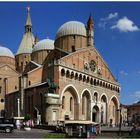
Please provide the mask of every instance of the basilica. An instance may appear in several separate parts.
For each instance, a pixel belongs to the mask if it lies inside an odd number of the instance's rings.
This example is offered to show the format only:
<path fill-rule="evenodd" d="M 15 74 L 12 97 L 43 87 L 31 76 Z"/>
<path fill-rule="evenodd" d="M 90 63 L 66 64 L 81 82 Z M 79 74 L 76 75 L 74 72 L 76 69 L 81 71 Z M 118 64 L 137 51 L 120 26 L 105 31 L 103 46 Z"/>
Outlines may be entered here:
<path fill-rule="evenodd" d="M 92 16 L 90 15 L 86 25 L 79 21 L 68 21 L 61 26 L 56 33 L 55 40 L 47 38 L 40 40 L 32 33 L 32 25 L 30 13 L 30 9 L 28 6 L 27 11 L 27 18 L 25 26 L 25 30 L 16 54 L 13 54 L 10 49 L 0 45 L 0 116 L 5 116 L 10 117 L 30 115 L 33 120 L 40 116 L 42 124 L 51 125 L 56 125 L 57 121 L 72 120 L 89 120 L 106 125 L 110 124 L 115 125 L 119 123 L 119 115 L 120 101 L 120 85 L 112 73 L 107 64 L 95 47 L 94 38 L 94 22 Z"/>

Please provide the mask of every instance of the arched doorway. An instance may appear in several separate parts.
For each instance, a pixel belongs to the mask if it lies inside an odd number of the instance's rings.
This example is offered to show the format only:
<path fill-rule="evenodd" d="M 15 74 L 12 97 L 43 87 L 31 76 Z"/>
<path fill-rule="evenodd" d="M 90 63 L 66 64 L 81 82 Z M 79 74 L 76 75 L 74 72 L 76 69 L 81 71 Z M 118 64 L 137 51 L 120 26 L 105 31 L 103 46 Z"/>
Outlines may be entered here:
<path fill-rule="evenodd" d="M 109 108 L 109 115 L 110 113 L 109 121 L 111 124 L 109 125 L 117 125 L 119 122 L 119 110 L 118 112 L 119 107 L 119 103 L 118 102 L 117 97 L 113 96 L 110 101 Z"/>
<path fill-rule="evenodd" d="M 92 110 L 92 121 L 95 122 L 99 122 L 99 107 L 96 105 L 95 105 Z"/>
<path fill-rule="evenodd" d="M 91 102 L 90 104 L 91 97 L 89 91 L 85 90 L 82 95 L 82 114 L 84 118 L 84 120 L 90 120 L 91 116 L 90 114 L 91 110 Z"/>
<path fill-rule="evenodd" d="M 107 97 L 104 95 L 102 95 L 101 98 L 101 123 L 103 124 L 107 124 Z"/>
<path fill-rule="evenodd" d="M 61 116 L 65 121 L 65 119 L 69 120 L 67 119 L 73 120 L 77 120 L 79 117 L 79 105 L 78 100 L 79 102 L 79 96 L 77 92 L 73 86 L 68 86 L 64 91 L 63 93 L 62 91 L 62 109 L 61 107 L 62 111 L 60 112 L 62 112 Z"/>

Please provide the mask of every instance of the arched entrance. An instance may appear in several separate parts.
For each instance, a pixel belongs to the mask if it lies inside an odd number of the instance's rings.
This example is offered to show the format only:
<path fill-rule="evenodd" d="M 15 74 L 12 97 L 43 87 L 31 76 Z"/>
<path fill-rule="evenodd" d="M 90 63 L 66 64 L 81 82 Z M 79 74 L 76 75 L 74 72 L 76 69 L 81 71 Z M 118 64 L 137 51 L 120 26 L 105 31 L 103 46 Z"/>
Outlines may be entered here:
<path fill-rule="evenodd" d="M 103 124 L 107 124 L 107 97 L 104 95 L 102 95 L 101 98 L 101 123 Z"/>
<path fill-rule="evenodd" d="M 99 122 L 99 107 L 96 105 L 95 105 L 92 110 L 92 121 L 95 122 Z"/>
<path fill-rule="evenodd" d="M 119 110 L 118 112 L 119 107 L 119 103 L 118 102 L 117 97 L 113 96 L 110 101 L 109 108 L 109 115 L 110 113 L 109 121 L 111 124 L 109 125 L 117 125 L 119 122 Z"/>
<path fill-rule="evenodd" d="M 90 120 L 91 116 L 90 114 L 91 110 L 91 102 L 90 104 L 91 97 L 89 91 L 85 90 L 82 95 L 82 114 L 84 118 L 84 120 Z"/>
<path fill-rule="evenodd" d="M 79 96 L 76 90 L 75 91 L 75 87 L 71 86 L 68 86 L 64 91 L 63 93 L 62 91 L 62 99 L 61 97 L 62 101 L 62 109 L 61 113 L 62 112 L 61 116 L 64 120 L 67 119 L 74 120 L 78 120 L 79 116 Z"/>

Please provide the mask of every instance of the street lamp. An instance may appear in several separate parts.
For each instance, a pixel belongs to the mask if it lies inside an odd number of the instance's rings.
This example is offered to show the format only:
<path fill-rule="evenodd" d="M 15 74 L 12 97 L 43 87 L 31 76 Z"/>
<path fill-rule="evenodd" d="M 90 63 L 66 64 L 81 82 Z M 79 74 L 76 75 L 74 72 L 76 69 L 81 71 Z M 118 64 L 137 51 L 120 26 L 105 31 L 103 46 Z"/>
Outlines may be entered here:
<path fill-rule="evenodd" d="M 20 117 L 20 99 L 18 97 L 17 101 L 18 107 L 18 117 Z"/>

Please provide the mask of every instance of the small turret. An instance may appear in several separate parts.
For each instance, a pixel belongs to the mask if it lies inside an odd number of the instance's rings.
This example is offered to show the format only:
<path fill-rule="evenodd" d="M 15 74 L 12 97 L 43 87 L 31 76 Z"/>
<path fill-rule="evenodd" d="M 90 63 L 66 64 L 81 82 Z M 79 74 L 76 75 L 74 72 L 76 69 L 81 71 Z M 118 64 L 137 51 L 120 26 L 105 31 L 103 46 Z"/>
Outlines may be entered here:
<path fill-rule="evenodd" d="M 38 43 L 39 41 L 37 34 L 36 34 L 35 38 L 34 45 Z"/>
<path fill-rule="evenodd" d="M 93 46 L 94 44 L 94 40 L 93 37 L 94 39 L 94 34 L 93 30 L 94 28 L 94 24 L 92 16 L 90 14 L 87 24 L 87 45 L 89 46 Z"/>

